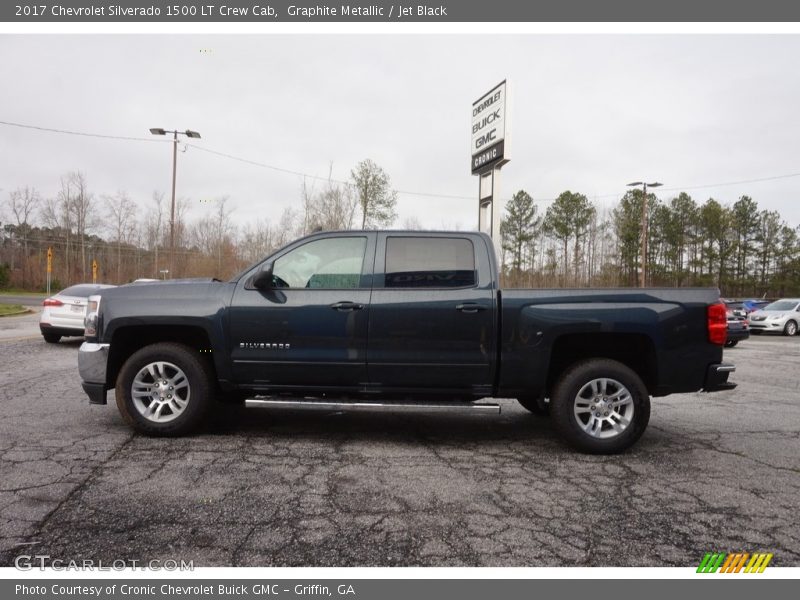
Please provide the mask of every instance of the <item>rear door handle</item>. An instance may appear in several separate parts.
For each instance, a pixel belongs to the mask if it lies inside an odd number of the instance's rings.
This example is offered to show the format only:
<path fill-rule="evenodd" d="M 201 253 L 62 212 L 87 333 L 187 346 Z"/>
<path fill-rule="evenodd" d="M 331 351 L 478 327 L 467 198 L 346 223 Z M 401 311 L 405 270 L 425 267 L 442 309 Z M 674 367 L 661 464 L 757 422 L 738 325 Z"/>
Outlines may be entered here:
<path fill-rule="evenodd" d="M 364 308 L 363 304 L 356 303 L 348 301 L 342 301 L 329 305 L 332 309 L 345 312 L 348 311 L 360 310 Z"/>
<path fill-rule="evenodd" d="M 484 305 L 475 303 L 464 303 L 456 305 L 456 310 L 465 313 L 476 313 L 480 311 L 485 311 L 488 307 Z"/>

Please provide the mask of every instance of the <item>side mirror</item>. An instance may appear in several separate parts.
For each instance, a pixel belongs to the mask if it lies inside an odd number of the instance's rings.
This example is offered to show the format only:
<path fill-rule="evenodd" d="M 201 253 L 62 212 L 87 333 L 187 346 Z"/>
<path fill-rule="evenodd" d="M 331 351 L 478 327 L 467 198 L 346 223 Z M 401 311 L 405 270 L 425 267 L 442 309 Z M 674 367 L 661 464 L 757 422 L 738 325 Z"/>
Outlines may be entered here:
<path fill-rule="evenodd" d="M 252 281 L 252 286 L 258 289 L 265 290 L 273 288 L 273 262 L 270 261 L 264 264 L 259 272 L 254 277 Z"/>

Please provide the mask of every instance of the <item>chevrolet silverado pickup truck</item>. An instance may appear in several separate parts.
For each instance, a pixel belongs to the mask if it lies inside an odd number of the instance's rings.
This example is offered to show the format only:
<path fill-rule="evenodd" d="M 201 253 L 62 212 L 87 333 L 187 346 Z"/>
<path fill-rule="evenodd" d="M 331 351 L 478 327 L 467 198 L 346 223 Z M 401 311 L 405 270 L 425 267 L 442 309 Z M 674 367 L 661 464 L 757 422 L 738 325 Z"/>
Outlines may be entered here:
<path fill-rule="evenodd" d="M 86 340 L 79 350 L 79 369 L 90 403 L 105 404 L 108 389 L 115 389 L 116 403 L 125 421 L 144 434 L 162 436 L 184 435 L 198 428 L 216 402 L 243 402 L 247 407 L 314 406 L 337 409 L 440 410 L 499 411 L 499 405 L 477 401 L 489 398 L 514 398 L 534 415 L 549 416 L 564 439 L 579 450 L 592 453 L 615 453 L 630 447 L 643 433 L 650 417 L 650 398 L 675 393 L 728 390 L 736 386 L 727 380 L 735 366 L 721 362 L 727 329 L 726 314 L 717 289 L 500 289 L 493 240 L 481 232 L 344 231 L 317 233 L 295 241 L 226 282 L 214 280 L 180 280 L 117 287 L 91 297 L 85 322 Z"/>

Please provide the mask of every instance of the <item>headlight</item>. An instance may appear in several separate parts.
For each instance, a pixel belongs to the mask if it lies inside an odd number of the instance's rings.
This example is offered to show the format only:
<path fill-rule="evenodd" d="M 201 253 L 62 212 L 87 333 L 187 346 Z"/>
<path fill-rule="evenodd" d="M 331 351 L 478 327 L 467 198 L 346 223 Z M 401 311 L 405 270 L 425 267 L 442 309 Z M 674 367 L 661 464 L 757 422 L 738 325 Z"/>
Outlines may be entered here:
<path fill-rule="evenodd" d="M 784 316 L 783 314 L 779 314 L 777 315 L 771 315 L 769 318 L 773 320 L 779 320 L 785 317 Z"/>
<path fill-rule="evenodd" d="M 99 295 L 93 295 L 88 298 L 87 312 L 84 321 L 84 325 L 85 329 L 84 334 L 85 336 L 92 337 L 97 335 L 97 328 L 99 317 L 99 309 L 101 298 Z"/>

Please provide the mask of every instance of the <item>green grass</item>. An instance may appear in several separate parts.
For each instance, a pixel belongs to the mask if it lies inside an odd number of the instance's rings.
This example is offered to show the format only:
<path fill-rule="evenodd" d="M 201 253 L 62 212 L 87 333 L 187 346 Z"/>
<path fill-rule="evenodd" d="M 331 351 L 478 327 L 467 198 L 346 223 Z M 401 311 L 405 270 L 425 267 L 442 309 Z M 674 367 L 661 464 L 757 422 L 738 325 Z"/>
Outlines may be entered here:
<path fill-rule="evenodd" d="M 20 295 L 31 296 L 44 297 L 47 295 L 43 292 L 36 292 L 28 291 L 20 289 L 14 289 L 10 289 L 0 290 L 0 297 L 6 295 Z"/>
<path fill-rule="evenodd" d="M 25 310 L 21 305 L 15 304 L 8 304 L 0 303 L 0 316 L 4 316 L 7 315 L 21 312 Z"/>

